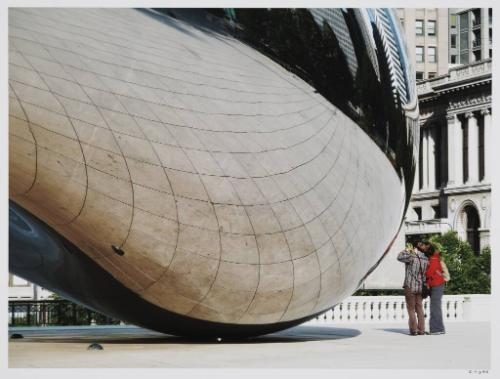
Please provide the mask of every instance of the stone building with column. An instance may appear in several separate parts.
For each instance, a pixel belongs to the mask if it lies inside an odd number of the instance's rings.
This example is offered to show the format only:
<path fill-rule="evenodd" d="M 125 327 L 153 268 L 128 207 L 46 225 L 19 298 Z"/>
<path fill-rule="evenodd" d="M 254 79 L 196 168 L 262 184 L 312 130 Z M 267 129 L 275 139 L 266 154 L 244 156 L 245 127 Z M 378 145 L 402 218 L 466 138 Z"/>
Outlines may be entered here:
<path fill-rule="evenodd" d="M 451 230 L 457 231 L 460 238 L 468 241 L 476 252 L 489 245 L 491 206 L 491 179 L 492 159 L 490 154 L 492 146 L 491 137 L 492 120 L 491 115 L 491 59 L 487 59 L 450 69 L 449 73 L 422 82 L 417 86 L 420 110 L 420 157 L 411 202 L 405 219 L 405 230 L 406 240 L 411 240 Z"/>

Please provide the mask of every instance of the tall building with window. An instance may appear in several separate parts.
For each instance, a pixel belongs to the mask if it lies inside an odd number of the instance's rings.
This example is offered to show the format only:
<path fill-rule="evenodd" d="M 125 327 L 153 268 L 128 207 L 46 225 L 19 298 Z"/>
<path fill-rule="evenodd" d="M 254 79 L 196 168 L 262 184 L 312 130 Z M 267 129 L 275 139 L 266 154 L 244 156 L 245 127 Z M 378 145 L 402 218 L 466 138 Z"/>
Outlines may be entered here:
<path fill-rule="evenodd" d="M 447 8 L 397 8 L 397 14 L 403 27 L 410 58 L 415 69 L 417 80 L 423 80 L 448 73 L 448 27 L 449 13 Z"/>
<path fill-rule="evenodd" d="M 492 8 L 473 8 L 463 9 L 455 8 L 450 10 L 449 21 L 450 26 L 449 31 L 449 59 L 450 65 L 467 64 L 492 57 Z"/>

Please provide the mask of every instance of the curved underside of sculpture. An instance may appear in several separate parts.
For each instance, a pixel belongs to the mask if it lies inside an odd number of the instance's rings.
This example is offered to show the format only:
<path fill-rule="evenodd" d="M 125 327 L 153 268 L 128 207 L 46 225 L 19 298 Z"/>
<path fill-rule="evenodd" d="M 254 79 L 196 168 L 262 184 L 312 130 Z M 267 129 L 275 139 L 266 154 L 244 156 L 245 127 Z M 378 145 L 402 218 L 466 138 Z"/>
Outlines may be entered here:
<path fill-rule="evenodd" d="M 355 291 L 388 250 L 399 229 L 411 193 L 418 136 L 416 100 L 412 74 L 391 12 L 379 10 L 236 10 L 230 22 L 201 10 L 171 10 L 168 16 L 152 10 L 115 9 L 11 9 L 9 13 L 10 253 L 10 271 L 99 311 L 129 322 L 177 335 L 245 336 L 262 334 L 296 325 L 333 306 Z M 290 26 L 285 35 L 295 36 L 294 25 L 314 40 L 302 40 L 294 46 L 320 47 L 326 58 L 317 60 L 291 55 L 271 38 L 279 33 L 277 19 Z"/>

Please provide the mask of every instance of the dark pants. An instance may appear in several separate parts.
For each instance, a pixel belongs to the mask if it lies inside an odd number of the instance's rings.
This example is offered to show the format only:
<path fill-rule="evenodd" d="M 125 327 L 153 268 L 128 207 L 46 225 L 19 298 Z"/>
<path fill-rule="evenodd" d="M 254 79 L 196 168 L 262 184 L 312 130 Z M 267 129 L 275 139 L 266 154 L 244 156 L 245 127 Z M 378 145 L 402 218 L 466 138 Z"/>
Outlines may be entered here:
<path fill-rule="evenodd" d="M 423 307 L 421 294 L 416 294 L 412 293 L 408 287 L 404 287 L 405 296 L 405 300 L 408 313 L 409 317 L 409 325 L 410 333 L 417 332 L 424 333 L 425 329 L 425 319 Z"/>
<path fill-rule="evenodd" d="M 430 314 L 429 329 L 431 333 L 436 332 L 444 332 L 445 330 L 443 320 L 441 302 L 444 291 L 444 284 L 435 287 L 431 287 L 430 292 Z"/>

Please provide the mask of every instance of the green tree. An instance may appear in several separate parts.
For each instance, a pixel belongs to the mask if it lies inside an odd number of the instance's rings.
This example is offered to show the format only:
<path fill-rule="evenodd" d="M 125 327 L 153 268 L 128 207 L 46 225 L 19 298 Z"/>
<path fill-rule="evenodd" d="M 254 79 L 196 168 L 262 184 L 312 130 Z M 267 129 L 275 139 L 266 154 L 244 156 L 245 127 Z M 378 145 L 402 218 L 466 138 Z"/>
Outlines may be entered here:
<path fill-rule="evenodd" d="M 468 242 L 459 239 L 456 232 L 451 231 L 442 235 L 433 236 L 430 241 L 436 245 L 441 254 L 442 258 L 446 264 L 449 270 L 451 279 L 446 285 L 445 294 L 460 294 L 491 293 L 491 252 L 489 247 L 482 250 L 481 254 L 476 255 Z"/>

